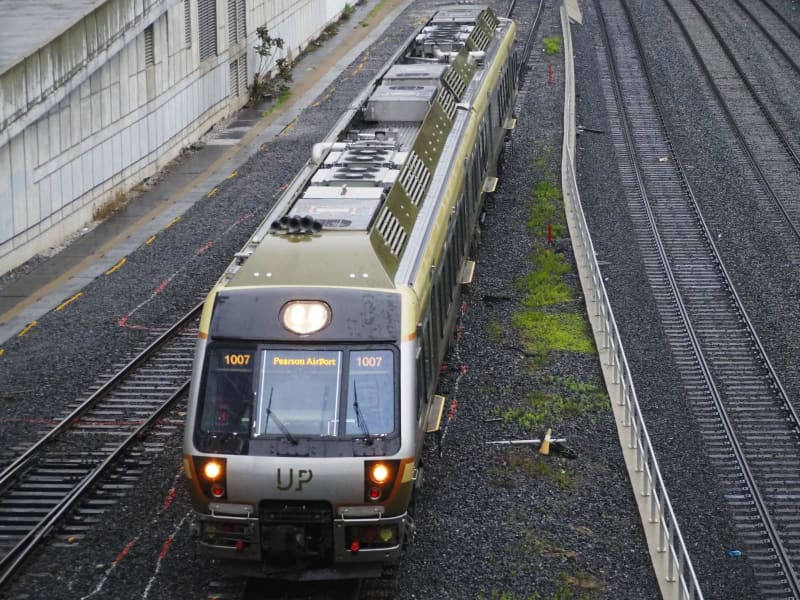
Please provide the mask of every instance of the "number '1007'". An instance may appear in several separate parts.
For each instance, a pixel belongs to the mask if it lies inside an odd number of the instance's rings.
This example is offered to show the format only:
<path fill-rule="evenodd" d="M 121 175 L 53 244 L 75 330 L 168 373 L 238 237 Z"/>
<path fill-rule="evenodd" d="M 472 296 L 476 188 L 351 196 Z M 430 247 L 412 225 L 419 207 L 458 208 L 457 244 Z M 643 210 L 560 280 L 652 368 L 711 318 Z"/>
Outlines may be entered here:
<path fill-rule="evenodd" d="M 383 356 L 357 356 L 356 361 L 358 366 L 364 368 L 375 368 L 380 366 L 382 361 Z"/>
<path fill-rule="evenodd" d="M 249 364 L 251 356 L 248 354 L 228 354 L 224 356 L 224 361 L 226 365 L 235 366 L 245 366 Z"/>

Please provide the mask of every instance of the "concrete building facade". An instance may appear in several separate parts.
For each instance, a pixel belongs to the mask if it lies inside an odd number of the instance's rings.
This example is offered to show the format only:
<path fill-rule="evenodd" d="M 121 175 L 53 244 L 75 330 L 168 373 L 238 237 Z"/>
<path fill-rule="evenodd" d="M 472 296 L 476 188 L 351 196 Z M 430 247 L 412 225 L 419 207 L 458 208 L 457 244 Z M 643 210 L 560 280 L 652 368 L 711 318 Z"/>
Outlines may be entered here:
<path fill-rule="evenodd" d="M 0 275 L 75 233 L 105 206 L 157 172 L 220 121 L 244 106 L 256 68 L 273 68 L 275 58 L 293 58 L 348 8 L 346 0 L 74 0 L 67 5 L 41 0 L 23 3 L 12 0 L 0 0 L 0 14 L 5 14 L 0 27 Z M 254 48 L 259 26 L 266 26 L 271 37 L 284 39 L 283 50 L 274 49 L 271 64 L 263 65 Z"/>

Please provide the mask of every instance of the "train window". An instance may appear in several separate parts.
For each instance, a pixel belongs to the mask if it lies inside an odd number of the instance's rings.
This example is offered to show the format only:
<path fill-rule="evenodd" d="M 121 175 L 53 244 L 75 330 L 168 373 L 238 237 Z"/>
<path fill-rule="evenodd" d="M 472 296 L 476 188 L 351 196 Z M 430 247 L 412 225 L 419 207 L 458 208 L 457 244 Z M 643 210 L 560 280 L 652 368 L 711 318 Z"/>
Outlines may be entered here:
<path fill-rule="evenodd" d="M 449 305 L 452 301 L 456 288 L 458 276 L 457 270 L 458 260 L 458 254 L 456 246 L 456 224 L 454 224 L 449 233 L 445 256 L 446 266 L 446 296 Z"/>
<path fill-rule="evenodd" d="M 433 367 L 433 353 L 432 330 L 430 315 L 423 327 L 423 347 L 422 354 L 424 365 L 424 388 L 423 395 L 427 397 L 431 383 L 434 378 Z"/>
<path fill-rule="evenodd" d="M 345 435 L 358 436 L 385 435 L 395 431 L 395 397 L 394 354 L 389 350 L 350 351 L 348 371 L 348 395 L 345 412 Z"/>
<path fill-rule="evenodd" d="M 459 227 L 457 222 L 451 231 L 450 256 L 453 274 L 453 279 L 452 283 L 454 287 L 459 283 L 460 277 L 460 272 L 459 268 L 461 263 L 461 257 L 463 253 L 463 249 L 459 244 Z"/>
<path fill-rule="evenodd" d="M 473 214 L 477 212 L 478 201 L 479 201 L 481 194 L 480 188 L 482 184 L 482 180 L 480 176 L 480 163 L 481 157 L 479 153 L 476 153 L 471 166 L 472 170 L 472 192 L 471 197 L 472 203 L 471 210 Z"/>
<path fill-rule="evenodd" d="M 250 429 L 252 401 L 254 396 L 253 387 L 253 375 L 255 364 L 255 347 L 224 345 L 226 346 L 211 346 L 206 360 L 207 372 L 202 398 L 202 402 L 199 420 L 200 429 L 207 433 L 227 433 L 248 434 Z"/>
<path fill-rule="evenodd" d="M 449 304 L 446 291 L 446 283 L 444 279 L 445 274 L 444 265 L 441 266 L 439 270 L 434 288 L 434 292 L 437 296 L 438 312 L 438 334 L 439 338 L 444 338 L 445 334 Z"/>
<path fill-rule="evenodd" d="M 418 407 L 417 416 L 419 417 L 422 413 L 427 400 L 427 392 L 425 366 L 425 356 L 421 352 L 417 359 L 417 403 Z"/>
<path fill-rule="evenodd" d="M 331 436 L 337 433 L 342 356 L 340 351 L 286 350 L 269 349 L 262 352 L 260 358 L 260 379 L 258 387 L 258 401 L 254 431 L 254 436 L 283 436 L 291 441 L 296 436 Z"/>
<path fill-rule="evenodd" d="M 446 245 L 443 258 L 444 262 L 442 275 L 443 281 L 445 304 L 449 304 L 451 300 L 455 282 L 454 267 L 452 259 L 453 255 L 452 246 L 452 235 L 449 235 Z"/>
<path fill-rule="evenodd" d="M 434 357 L 437 353 L 438 345 L 437 341 L 438 337 L 438 332 L 443 328 L 442 319 L 441 299 L 438 291 L 439 287 L 439 283 L 438 275 L 435 275 L 433 279 L 431 294 L 431 319 L 432 331 L 437 332 L 437 336 L 433 336 L 434 349 Z"/>
<path fill-rule="evenodd" d="M 501 82 L 499 89 L 500 91 L 500 118 L 502 121 L 502 115 L 506 112 L 508 99 L 508 71 L 507 67 L 502 71 Z"/>
<path fill-rule="evenodd" d="M 459 243 L 459 249 L 461 254 L 465 256 L 468 251 L 468 245 L 470 240 L 469 229 L 469 219 L 468 217 L 466 200 L 463 195 L 459 201 Z"/>
<path fill-rule="evenodd" d="M 472 205 L 474 194 L 474 174 L 473 169 L 474 159 L 472 156 L 467 162 L 465 166 L 465 188 L 464 192 L 468 203 L 468 207 Z"/>

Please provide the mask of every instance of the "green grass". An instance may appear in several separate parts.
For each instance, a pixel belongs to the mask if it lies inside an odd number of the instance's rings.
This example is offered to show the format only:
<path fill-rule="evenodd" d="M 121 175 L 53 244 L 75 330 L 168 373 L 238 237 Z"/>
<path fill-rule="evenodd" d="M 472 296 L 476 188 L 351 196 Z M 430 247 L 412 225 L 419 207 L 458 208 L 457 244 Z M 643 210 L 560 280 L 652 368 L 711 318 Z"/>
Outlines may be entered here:
<path fill-rule="evenodd" d="M 512 323 L 519 333 L 526 356 L 532 359 L 528 366 L 533 369 L 543 369 L 552 352 L 592 354 L 597 352 L 583 305 L 574 294 L 568 278 L 574 277 L 574 269 L 565 251 L 557 251 L 548 242 L 547 230 L 552 229 L 554 246 L 564 238 L 566 227 L 561 190 L 554 184 L 546 179 L 537 183 L 530 192 L 528 228 L 535 234 L 529 271 L 516 285 L 523 293 L 522 308 L 513 314 Z M 595 413 L 608 408 L 607 396 L 604 391 L 573 378 L 555 378 L 543 371 L 539 376 L 542 386 L 530 392 L 523 405 L 509 409 L 499 415 L 505 420 L 515 422 L 534 435 L 571 417 Z M 492 324 L 490 331 L 491 339 L 497 339 L 502 329 L 499 325 Z"/>
<path fill-rule="evenodd" d="M 548 242 L 551 234 L 554 243 L 566 236 L 566 227 L 561 190 L 553 183 L 545 179 L 537 183 L 530 192 L 528 228 L 535 234 L 531 268 L 528 274 L 516 284 L 525 293 L 522 303 L 525 308 L 514 315 L 513 324 L 520 332 L 527 353 L 539 364 L 544 364 L 552 351 L 592 353 L 596 350 L 582 306 L 576 299 L 566 279 L 572 272 L 573 268 L 564 253 L 555 251 Z"/>
<path fill-rule="evenodd" d="M 561 191 L 556 182 L 559 176 L 548 167 L 555 163 L 553 148 L 537 148 L 531 169 L 540 179 L 529 192 L 527 225 L 532 233 L 528 272 L 515 283 L 521 298 L 511 319 L 520 341 L 533 384 L 526 393 L 517 391 L 513 402 L 503 407 L 498 406 L 492 413 L 508 424 L 513 424 L 526 432 L 522 437 L 541 438 L 549 427 L 558 438 L 559 427 L 570 420 L 582 418 L 581 424 L 611 410 L 605 388 L 574 377 L 554 376 L 547 365 L 551 354 L 597 354 L 582 298 L 577 293 L 578 279 L 573 264 Z M 513 591 L 498 589 L 478 596 L 483 600 L 586 600 L 597 598 L 603 587 L 603 583 L 589 574 L 576 571 L 575 565 L 576 552 L 548 539 L 545 533 L 534 534 L 526 530 L 523 540 L 506 549 L 510 553 L 523 552 L 526 558 L 541 557 L 534 562 L 551 564 L 552 572 L 551 586 L 528 597 Z M 535 446 L 515 445 L 506 447 L 489 473 L 490 484 L 513 490 L 529 478 L 545 480 L 544 486 L 567 493 L 581 485 L 580 472 L 566 457 L 552 451 L 549 455 L 540 455 Z M 501 344 L 508 336 L 509 324 L 493 321 L 488 326 L 489 340 Z M 559 52 L 561 38 L 548 38 L 545 43 L 547 53 Z M 506 392 L 498 389 L 486 389 L 487 396 Z M 547 513 L 547 506 L 539 508 Z"/>
<path fill-rule="evenodd" d="M 504 454 L 501 462 L 490 470 L 491 484 L 508 489 L 513 489 L 517 487 L 520 477 L 546 479 L 554 482 L 561 489 L 567 490 L 575 488 L 575 482 L 572 473 L 559 461 L 554 461 L 547 457 L 539 454 L 535 446 L 520 446 L 513 446 Z"/>
<path fill-rule="evenodd" d="M 560 51 L 561 45 L 561 38 L 558 36 L 554 36 L 552 37 L 544 38 L 543 41 L 544 50 L 547 55 L 552 55 L 556 54 Z"/>
<path fill-rule="evenodd" d="M 531 390 L 523 406 L 506 409 L 499 415 L 504 421 L 516 423 L 532 434 L 538 434 L 548 427 L 554 427 L 566 419 L 581 416 L 601 414 L 609 410 L 609 402 L 606 392 L 592 384 L 580 381 L 573 378 L 556 378 L 551 376 L 541 378 L 541 389 Z"/>
<path fill-rule="evenodd" d="M 381 9 L 385 2 L 385 0 L 380 0 L 369 12 L 367 16 L 367 18 L 371 18 L 375 16 L 379 11 Z"/>
<path fill-rule="evenodd" d="M 571 268 L 562 255 L 548 250 L 534 254 L 534 269 L 518 282 L 517 286 L 527 292 L 522 304 L 528 308 L 539 308 L 571 302 L 573 297 L 570 289 L 563 280 L 563 276 L 570 272 Z"/>
<path fill-rule="evenodd" d="M 266 116 L 270 114 L 276 110 L 284 103 L 288 100 L 292 93 L 290 88 L 287 87 L 281 90 L 274 104 L 266 110 L 262 112 L 262 117 Z"/>
<path fill-rule="evenodd" d="M 585 353 L 592 353 L 596 352 L 593 340 L 590 336 L 584 315 L 575 313 L 554 313 L 535 310 L 531 310 L 514 315 L 513 324 L 522 331 L 527 353 L 535 358 L 542 360 L 546 359 L 552 351 L 567 351 Z M 545 289 L 536 293 L 537 298 L 549 295 L 555 295 L 558 290 L 554 289 Z"/>
<path fill-rule="evenodd" d="M 524 556 L 526 561 L 541 564 L 541 559 L 554 558 L 558 565 L 568 564 L 566 568 L 560 570 L 557 566 L 552 569 L 556 586 L 551 595 L 543 596 L 543 591 L 537 591 L 528 596 L 523 597 L 513 592 L 493 590 L 487 595 L 483 594 L 478 595 L 479 600 L 545 600 L 591 600 L 596 598 L 603 589 L 603 583 L 591 574 L 575 570 L 574 562 L 578 557 L 577 552 L 566 548 L 556 541 L 548 539 L 547 532 L 527 530 L 523 532 L 522 539 L 513 540 L 505 549 L 506 553 Z"/>

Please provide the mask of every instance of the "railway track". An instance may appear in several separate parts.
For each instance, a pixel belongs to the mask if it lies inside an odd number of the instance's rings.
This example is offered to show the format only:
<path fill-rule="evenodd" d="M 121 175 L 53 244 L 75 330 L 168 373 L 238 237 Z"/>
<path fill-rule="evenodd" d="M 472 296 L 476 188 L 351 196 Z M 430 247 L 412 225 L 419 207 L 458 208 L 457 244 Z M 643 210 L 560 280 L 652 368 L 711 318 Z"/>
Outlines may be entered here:
<path fill-rule="evenodd" d="M 183 396 L 188 388 L 191 374 L 192 353 L 197 333 L 197 323 L 202 305 L 198 305 L 118 372 L 43 437 L 4 469 L 0 475 L 0 586 L 12 577 L 36 548 L 90 495 L 108 474 L 130 469 L 131 465 L 119 465 L 143 435 L 158 426 L 160 420 Z"/>
<path fill-rule="evenodd" d="M 792 506 L 800 491 L 797 467 L 800 462 L 800 423 L 723 265 L 680 163 L 670 143 L 635 29 L 627 5 L 619 0 L 595 2 L 604 33 L 610 71 L 600 74 L 605 93 L 616 98 L 617 107 L 610 112 L 614 148 L 620 158 L 622 178 L 648 278 L 669 344 L 712 462 L 718 472 L 735 525 L 765 598 L 800 598 L 800 582 L 797 575 L 800 552 L 800 517 Z"/>
<path fill-rule="evenodd" d="M 800 158 L 755 83 L 751 80 L 709 15 L 696 0 L 664 0 L 699 63 L 722 112 L 739 142 L 744 161 L 751 164 L 753 171 L 753 188 L 759 205 L 774 207 L 771 228 L 780 232 L 780 239 L 790 261 L 795 268 L 800 267 L 800 206 L 794 200 L 796 190 L 800 188 Z M 769 36 L 775 46 L 780 46 Z"/>

